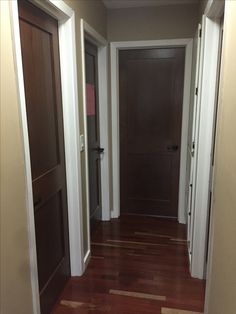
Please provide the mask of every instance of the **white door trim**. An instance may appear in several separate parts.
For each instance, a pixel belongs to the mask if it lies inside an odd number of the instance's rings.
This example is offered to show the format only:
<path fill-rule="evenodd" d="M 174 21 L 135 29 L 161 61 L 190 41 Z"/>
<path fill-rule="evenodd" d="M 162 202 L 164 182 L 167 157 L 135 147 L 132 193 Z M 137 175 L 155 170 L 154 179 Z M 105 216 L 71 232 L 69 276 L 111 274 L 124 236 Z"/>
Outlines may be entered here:
<path fill-rule="evenodd" d="M 210 289 L 212 278 L 212 270 L 213 248 L 213 243 L 215 232 L 214 228 L 215 226 L 214 217 L 212 208 L 213 204 L 213 200 L 212 202 L 209 217 L 210 222 L 209 231 L 208 254 L 208 261 L 206 271 L 206 278 L 207 280 L 206 285 L 205 302 L 204 313 L 207 314 L 209 313 L 209 299 Z M 224 20 L 219 18 L 222 17 L 224 13 L 225 2 L 222 10 L 218 9 L 219 14 L 217 17 L 217 23 L 220 23 L 220 31 L 221 35 L 219 44 L 218 48 L 219 48 L 218 71 L 217 84 L 217 88 L 216 93 L 219 93 L 216 97 L 215 119 L 216 127 L 219 119 L 220 115 L 217 111 L 219 112 L 220 108 L 219 99 L 220 93 L 219 89 L 220 85 L 220 80 L 222 71 L 221 62 L 223 55 L 222 47 L 223 45 L 223 38 Z M 215 174 L 215 162 L 212 166 L 211 172 L 210 183 L 210 189 L 209 189 L 212 193 L 212 200 L 214 196 L 213 186 Z M 217 140 L 218 133 L 216 129 L 215 140 L 216 142 Z M 213 146 L 213 153 L 215 153 Z M 207 16 L 211 18 L 210 15 Z M 213 145 L 217 143 L 213 143 Z M 218 111 L 217 109 L 218 106 Z"/>
<path fill-rule="evenodd" d="M 88 246 L 88 251 L 85 256 L 85 260 L 86 264 L 90 256 L 90 232 L 89 209 L 89 180 L 88 157 L 88 149 L 87 126 L 87 117 L 86 94 L 85 48 L 84 42 L 86 38 L 98 48 L 98 84 L 99 106 L 100 141 L 100 145 L 104 148 L 104 152 L 101 157 L 101 192 L 102 214 L 102 220 L 106 221 L 110 219 L 110 196 L 109 173 L 109 143 L 108 120 L 109 122 L 108 113 L 108 63 L 107 42 L 101 35 L 82 19 L 81 20 L 81 47 L 82 69 L 82 73 L 83 77 L 82 82 L 83 106 L 83 111 L 85 151 L 85 161 L 86 183 L 86 200 L 87 214 Z"/>
<path fill-rule="evenodd" d="M 61 73 L 62 97 L 64 128 L 65 152 L 68 206 L 69 234 L 71 276 L 81 275 L 84 271 L 83 252 L 83 238 L 81 184 L 81 177 L 79 139 L 79 122 L 78 103 L 77 80 L 76 54 L 75 37 L 75 24 L 74 11 L 62 1 L 48 0 L 44 2 L 37 0 L 30 1 L 59 21 L 59 42 Z M 34 213 L 30 156 L 26 108 L 21 50 L 18 9 L 17 0 L 9 2 L 10 8 L 15 59 L 16 73 L 18 88 L 23 139 L 26 177 L 26 185 L 27 189 L 26 193 L 28 224 L 28 231 L 30 262 L 33 309 L 33 314 L 40 314 L 37 262 L 34 217 Z"/>
<path fill-rule="evenodd" d="M 205 19 L 211 22 L 210 27 L 211 31 L 214 29 L 220 33 L 221 32 L 221 19 L 224 13 L 225 7 L 225 1 L 208 0 L 205 11 L 205 15 L 206 15 Z M 214 217 L 209 217 L 210 221 L 209 239 L 208 246 L 208 262 L 206 272 L 206 290 L 205 295 L 204 314 L 209 314 L 209 302 L 210 286 L 212 279 L 212 265 L 213 251 L 214 227 L 214 220 L 213 222 Z M 214 38 L 206 48 L 215 53 L 220 51 L 220 43 L 219 39 L 221 34 L 219 34 L 218 40 Z M 215 101 L 214 107 L 217 106 L 217 97 L 218 87 L 216 83 L 214 89 L 207 91 L 211 93 L 215 92 L 214 99 L 214 103 Z M 212 173 L 213 178 L 210 178 L 208 188 L 208 192 L 210 189 L 210 183 L 212 186 L 212 179 L 214 182 L 214 167 Z M 212 66 L 217 67 L 219 61 L 217 57 L 217 62 L 215 59 Z M 206 62 L 205 67 L 206 67 L 205 72 L 207 76 L 208 65 L 209 66 Z M 216 74 L 215 80 L 217 80 L 217 76 Z M 212 199 L 215 197 L 212 195 Z M 212 204 L 213 206 L 213 201 Z"/>
<path fill-rule="evenodd" d="M 186 223 L 185 206 L 185 192 L 186 170 L 187 147 L 188 131 L 189 108 L 190 96 L 191 73 L 192 61 L 192 39 L 177 39 L 163 40 L 141 41 L 117 42 L 112 42 L 110 47 L 111 77 L 111 96 L 112 118 L 112 159 L 113 181 L 113 205 L 111 214 L 112 218 L 118 218 L 120 214 L 120 178 L 119 171 L 120 167 L 119 160 L 119 82 L 119 73 L 118 56 L 119 50 L 126 49 L 140 49 L 145 48 L 168 47 L 185 47 L 186 51 L 185 64 L 184 91 L 183 104 L 182 125 L 181 144 L 180 172 L 179 187 L 179 202 L 178 219 L 180 223 Z"/>
<path fill-rule="evenodd" d="M 193 195 L 194 219 L 193 240 L 191 266 L 191 276 L 201 279 L 205 278 L 207 234 L 207 225 L 209 208 L 209 186 L 211 163 L 212 142 L 214 122 L 216 89 L 218 62 L 220 30 L 220 25 L 203 15 L 202 26 L 202 37 L 199 86 L 199 94 L 197 106 L 196 129 L 196 137 L 195 146 L 196 156 L 194 159 L 194 165 L 193 184 L 194 190 Z"/>

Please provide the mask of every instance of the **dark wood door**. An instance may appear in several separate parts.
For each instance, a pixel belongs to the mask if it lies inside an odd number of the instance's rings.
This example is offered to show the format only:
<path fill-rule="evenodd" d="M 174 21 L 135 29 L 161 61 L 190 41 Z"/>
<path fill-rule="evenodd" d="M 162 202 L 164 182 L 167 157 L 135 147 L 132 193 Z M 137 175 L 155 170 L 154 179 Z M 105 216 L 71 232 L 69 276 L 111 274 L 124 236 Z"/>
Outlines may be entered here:
<path fill-rule="evenodd" d="M 91 230 L 92 232 L 97 221 L 101 219 L 101 180 L 100 159 L 103 151 L 100 147 L 99 126 L 99 116 L 98 93 L 98 88 L 97 53 L 97 47 L 86 41 L 85 46 L 86 79 L 86 91 L 87 113 L 87 124 L 88 146 L 89 172 L 89 180 L 90 202 L 90 224 Z"/>
<path fill-rule="evenodd" d="M 68 241 L 68 221 L 65 164 L 64 149 L 62 103 L 61 96 L 58 33 L 58 26 L 57 21 L 28 2 L 20 0 L 19 5 L 20 29 L 26 103 L 30 149 L 33 193 L 37 252 L 38 272 L 41 307 L 41 313 L 49 313 L 70 274 L 69 246 Z"/>
<path fill-rule="evenodd" d="M 179 180 L 181 133 L 185 52 L 185 48 L 159 48 L 153 49 L 120 51 L 119 60 L 120 106 L 120 171 L 121 213 L 133 213 L 153 215 L 177 217 L 178 213 L 178 202 Z"/>

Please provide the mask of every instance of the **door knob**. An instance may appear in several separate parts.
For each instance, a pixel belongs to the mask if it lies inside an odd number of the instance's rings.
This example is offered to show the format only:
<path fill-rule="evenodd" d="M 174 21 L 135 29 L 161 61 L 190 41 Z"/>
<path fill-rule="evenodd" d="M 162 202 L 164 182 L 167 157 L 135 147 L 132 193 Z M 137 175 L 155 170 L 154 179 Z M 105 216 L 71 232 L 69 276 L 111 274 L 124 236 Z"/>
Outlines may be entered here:
<path fill-rule="evenodd" d="M 168 151 L 177 151 L 179 147 L 177 146 L 179 145 L 168 145 L 167 148 Z"/>
<path fill-rule="evenodd" d="M 94 148 L 95 151 L 97 151 L 97 153 L 102 154 L 104 152 L 104 148 L 102 148 L 98 146 L 99 147 Z"/>

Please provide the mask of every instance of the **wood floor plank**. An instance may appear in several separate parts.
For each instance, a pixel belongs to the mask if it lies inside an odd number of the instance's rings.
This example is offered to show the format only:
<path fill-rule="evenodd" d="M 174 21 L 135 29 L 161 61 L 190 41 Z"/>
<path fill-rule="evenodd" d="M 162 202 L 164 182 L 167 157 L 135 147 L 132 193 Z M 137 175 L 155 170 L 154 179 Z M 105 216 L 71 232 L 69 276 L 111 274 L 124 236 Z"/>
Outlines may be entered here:
<path fill-rule="evenodd" d="M 116 248 L 131 249 L 136 249 L 136 247 L 135 246 L 125 245 L 120 245 L 108 243 L 107 243 L 91 242 L 91 245 L 99 246 L 110 247 Z M 145 249 L 144 245 L 143 247 L 142 245 L 142 249 Z"/>
<path fill-rule="evenodd" d="M 123 296 L 138 298 L 144 299 L 155 300 L 162 301 L 166 301 L 166 297 L 164 296 L 150 294 L 137 292 L 121 290 L 117 290 L 111 289 L 110 288 L 109 293 L 112 294 Z"/>
<path fill-rule="evenodd" d="M 153 233 L 141 232 L 135 232 L 135 235 L 147 236 L 152 237 L 156 237 L 167 238 L 171 238 L 171 236 L 169 235 L 157 234 Z"/>
<path fill-rule="evenodd" d="M 191 311 L 176 309 L 166 308 L 162 308 L 161 310 L 161 314 L 203 314 L 203 313 Z"/>
<path fill-rule="evenodd" d="M 80 308 L 94 310 L 96 307 L 96 305 L 89 303 L 75 301 L 65 300 L 61 300 L 60 302 L 60 306 L 61 305 L 65 306 L 69 308 L 76 309 Z"/>
<path fill-rule="evenodd" d="M 77 308 L 82 306 L 83 304 L 84 306 L 84 303 L 75 301 L 66 300 L 62 300 L 61 299 L 60 304 L 71 308 Z"/>
<path fill-rule="evenodd" d="M 165 246 L 169 244 L 167 244 L 153 243 L 137 241 L 120 240 L 109 240 L 108 238 L 107 242 L 120 243 L 135 244 L 140 245 L 155 246 Z"/>
<path fill-rule="evenodd" d="M 187 241 L 187 239 L 173 238 L 171 238 L 170 241 L 181 242 L 182 242 L 186 243 Z"/>
<path fill-rule="evenodd" d="M 100 259 L 104 260 L 104 256 L 91 256 L 91 258 L 96 259 Z"/>

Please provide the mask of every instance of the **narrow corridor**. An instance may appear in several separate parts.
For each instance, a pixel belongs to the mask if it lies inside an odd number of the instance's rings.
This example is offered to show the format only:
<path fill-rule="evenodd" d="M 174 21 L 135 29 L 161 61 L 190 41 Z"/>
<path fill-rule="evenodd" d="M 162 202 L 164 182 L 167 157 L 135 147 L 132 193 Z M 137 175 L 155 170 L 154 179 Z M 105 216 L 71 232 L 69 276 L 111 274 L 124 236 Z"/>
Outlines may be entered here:
<path fill-rule="evenodd" d="M 91 259 L 85 274 L 81 277 L 70 279 L 65 288 L 52 314 L 92 313 L 139 314 L 189 314 L 203 312 L 205 287 L 204 281 L 191 278 L 189 271 L 185 226 L 177 223 L 175 220 L 131 215 L 125 215 L 118 219 L 101 223 L 92 236 L 91 243 Z"/>

